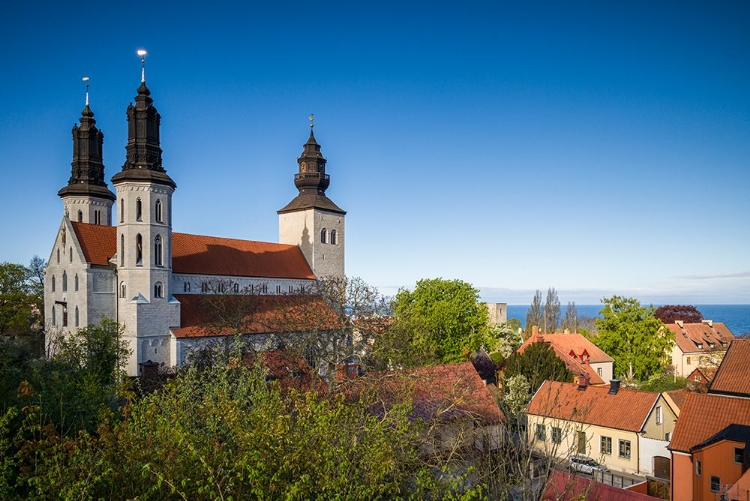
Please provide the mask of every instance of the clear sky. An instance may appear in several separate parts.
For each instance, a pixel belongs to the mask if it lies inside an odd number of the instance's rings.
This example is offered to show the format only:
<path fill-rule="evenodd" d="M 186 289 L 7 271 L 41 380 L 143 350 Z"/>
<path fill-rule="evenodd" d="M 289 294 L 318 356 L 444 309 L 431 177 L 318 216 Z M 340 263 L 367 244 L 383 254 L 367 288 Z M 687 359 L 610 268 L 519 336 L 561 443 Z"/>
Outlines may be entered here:
<path fill-rule="evenodd" d="M 613 293 L 635 297 L 646 303 L 750 303 L 750 1 L 512 2 L 286 2 L 282 1 L 182 2 L 10 2 L 0 18 L 2 105 L 0 109 L 0 261 L 27 263 L 35 254 L 47 259 L 64 210 L 56 192 L 68 182 L 72 152 L 71 130 L 84 105 L 83 75 L 89 76 L 91 106 L 105 138 L 105 173 L 108 180 L 125 163 L 126 111 L 141 80 L 136 48 L 147 48 L 146 79 L 160 114 L 164 165 L 178 186 L 174 201 L 174 231 L 277 242 L 277 211 L 297 194 L 292 180 L 308 131 L 308 114 L 316 114 L 315 131 L 331 175 L 330 198 L 347 212 L 346 270 L 389 294 L 422 278 L 460 278 L 480 289 L 485 300 L 528 305 L 535 289 L 557 288 L 561 302 L 595 303 Z"/>

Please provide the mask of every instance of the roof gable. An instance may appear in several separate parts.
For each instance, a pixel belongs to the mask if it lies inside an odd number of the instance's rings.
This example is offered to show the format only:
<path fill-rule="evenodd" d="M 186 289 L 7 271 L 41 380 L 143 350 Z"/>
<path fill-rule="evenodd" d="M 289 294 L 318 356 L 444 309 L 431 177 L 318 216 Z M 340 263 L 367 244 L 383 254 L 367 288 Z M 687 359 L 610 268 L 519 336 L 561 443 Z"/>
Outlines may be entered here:
<path fill-rule="evenodd" d="M 725 350 L 727 346 L 734 338 L 730 330 L 721 322 L 713 322 L 706 320 L 699 323 L 682 323 L 666 324 L 665 326 L 675 334 L 675 342 L 679 348 L 684 353 L 688 353 L 721 351 Z"/>
<path fill-rule="evenodd" d="M 653 393 L 622 389 L 615 394 L 610 394 L 608 386 L 589 386 L 583 391 L 577 384 L 545 381 L 536 393 L 527 407 L 527 413 L 552 418 L 635 432 L 641 431 L 654 406 L 660 397 L 660 393 Z"/>
<path fill-rule="evenodd" d="M 523 353 L 527 347 L 534 343 L 541 342 L 546 342 L 574 375 L 579 376 L 588 375 L 590 385 L 602 385 L 606 383 L 590 365 L 592 363 L 613 362 L 613 359 L 580 334 L 547 334 L 543 335 L 533 334 L 517 351 Z"/>
<path fill-rule="evenodd" d="M 694 447 L 706 441 L 732 424 L 745 425 L 750 425 L 750 399 L 739 398 L 708 394 L 688 393 L 680 410 L 680 416 L 675 427 L 669 448 L 676 451 L 689 452 Z"/>
<path fill-rule="evenodd" d="M 709 393 L 714 393 L 745 396 L 750 397 L 750 339 L 734 339 L 727 350 L 720 365 L 713 378 L 709 387 Z"/>

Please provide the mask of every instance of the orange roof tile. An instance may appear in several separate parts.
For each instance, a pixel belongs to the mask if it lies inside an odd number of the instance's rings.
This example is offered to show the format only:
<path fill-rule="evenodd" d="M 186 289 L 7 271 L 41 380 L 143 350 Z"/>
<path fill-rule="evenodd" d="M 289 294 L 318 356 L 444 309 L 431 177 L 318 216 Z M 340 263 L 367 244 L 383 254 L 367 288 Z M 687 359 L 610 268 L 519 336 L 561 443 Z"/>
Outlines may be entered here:
<path fill-rule="evenodd" d="M 680 416 L 675 427 L 668 449 L 690 453 L 690 449 L 710 438 L 731 424 L 750 425 L 750 399 L 708 394 L 687 393 L 684 404 L 680 410 Z"/>
<path fill-rule="evenodd" d="M 677 345 L 683 353 L 703 353 L 726 349 L 726 345 L 735 338 L 723 322 L 717 322 L 704 321 L 699 323 L 684 323 L 681 327 L 678 323 L 664 325 L 675 334 L 675 341 Z"/>
<path fill-rule="evenodd" d="M 609 386 L 589 386 L 584 390 L 579 390 L 578 384 L 545 381 L 536 393 L 527 407 L 527 413 L 536 415 L 636 432 L 641 431 L 650 412 L 659 397 L 659 393 L 654 393 L 620 389 L 616 395 L 609 394 Z"/>
<path fill-rule="evenodd" d="M 172 268 L 174 273 L 270 278 L 311 279 L 316 278 L 298 246 L 177 233 L 172 232 Z M 109 259 L 117 253 L 117 227 L 73 222 L 73 227 L 88 263 L 107 266 Z"/>
<path fill-rule="evenodd" d="M 172 331 L 177 338 L 209 337 L 233 335 L 239 331 L 243 334 L 258 334 L 308 332 L 341 328 L 341 324 L 335 313 L 322 298 L 313 296 L 295 296 L 279 295 L 275 296 L 199 294 L 182 294 L 174 296 L 181 304 L 181 312 L 180 327 L 173 326 Z"/>
<path fill-rule="evenodd" d="M 589 384 L 598 385 L 606 383 L 588 363 L 595 362 L 612 362 L 613 359 L 587 339 L 580 334 L 533 334 L 517 351 L 522 354 L 528 346 L 537 342 L 547 342 L 570 371 L 576 376 L 589 374 Z M 584 360 L 584 355 L 588 355 L 587 364 Z"/>
<path fill-rule="evenodd" d="M 666 393 L 670 398 L 673 403 L 677 406 L 676 412 L 679 413 L 680 409 L 683 407 L 685 399 L 688 393 L 688 389 L 682 388 L 681 389 L 670 391 Z"/>
<path fill-rule="evenodd" d="M 568 501 L 584 499 L 588 501 L 645 501 L 658 499 L 645 494 L 612 486 L 598 482 L 594 482 L 577 474 L 554 470 L 547 483 L 540 499 L 544 501 Z"/>
<path fill-rule="evenodd" d="M 720 365 L 713 378 L 709 387 L 709 393 L 718 393 L 732 395 L 746 396 L 750 397 L 750 339 L 734 339 L 727 350 Z"/>

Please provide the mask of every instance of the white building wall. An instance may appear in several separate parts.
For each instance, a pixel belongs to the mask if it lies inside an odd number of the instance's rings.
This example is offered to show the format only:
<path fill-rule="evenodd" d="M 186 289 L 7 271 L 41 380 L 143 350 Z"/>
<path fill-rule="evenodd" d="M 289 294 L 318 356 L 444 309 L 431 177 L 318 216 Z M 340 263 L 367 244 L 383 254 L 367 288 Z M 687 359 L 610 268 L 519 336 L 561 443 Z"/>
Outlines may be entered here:
<path fill-rule="evenodd" d="M 670 452 L 667 448 L 670 442 L 639 436 L 639 451 L 640 449 L 639 465 L 640 473 L 644 475 L 654 475 L 654 457 L 659 456 L 667 458 L 671 457 Z"/>
<path fill-rule="evenodd" d="M 63 198 L 63 202 L 65 213 L 71 221 L 110 226 L 112 225 L 112 217 L 111 219 L 113 201 L 107 199 L 81 196 L 67 196 Z"/>
<path fill-rule="evenodd" d="M 314 273 L 318 277 L 333 276 L 343 278 L 345 274 L 345 215 L 311 208 L 304 210 L 279 214 L 279 242 L 283 244 L 298 245 L 304 254 Z M 330 243 L 332 230 L 336 232 L 336 244 Z M 322 229 L 326 229 L 326 243 L 321 242 Z"/>

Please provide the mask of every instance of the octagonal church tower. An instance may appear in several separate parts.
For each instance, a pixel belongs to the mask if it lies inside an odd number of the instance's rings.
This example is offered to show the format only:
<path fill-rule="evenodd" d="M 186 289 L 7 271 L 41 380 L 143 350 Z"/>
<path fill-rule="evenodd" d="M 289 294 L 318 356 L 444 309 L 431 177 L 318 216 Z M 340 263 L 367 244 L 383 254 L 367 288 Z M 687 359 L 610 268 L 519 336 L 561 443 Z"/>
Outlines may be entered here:
<path fill-rule="evenodd" d="M 345 274 L 345 212 L 327 197 L 325 192 L 330 183 L 330 177 L 325 171 L 327 161 L 321 154 L 321 148 L 314 137 L 312 119 L 309 140 L 305 143 L 302 155 L 298 159 L 298 171 L 293 180 L 300 193 L 289 203 L 277 212 L 279 216 L 279 243 L 295 245 L 299 246 L 308 262 L 316 277 L 321 278 L 328 276 L 344 278 Z"/>

